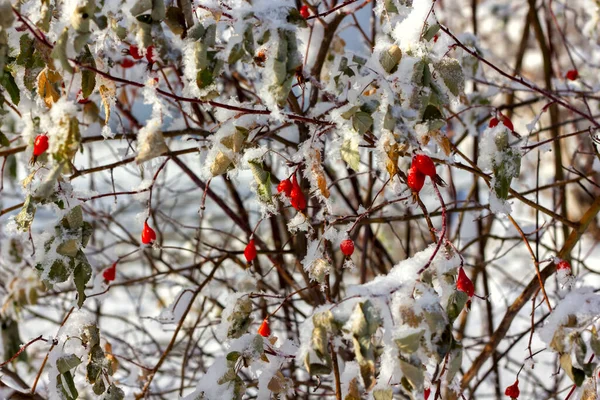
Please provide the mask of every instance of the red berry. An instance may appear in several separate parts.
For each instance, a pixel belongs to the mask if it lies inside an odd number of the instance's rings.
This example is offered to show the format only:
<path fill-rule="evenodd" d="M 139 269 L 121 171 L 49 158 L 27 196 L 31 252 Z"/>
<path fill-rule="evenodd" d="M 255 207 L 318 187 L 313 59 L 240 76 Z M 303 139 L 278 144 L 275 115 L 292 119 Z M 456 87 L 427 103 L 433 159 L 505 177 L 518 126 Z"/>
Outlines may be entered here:
<path fill-rule="evenodd" d="M 129 48 L 129 53 L 133 59 L 134 58 L 135 60 L 139 60 L 143 58 L 143 56 L 139 53 L 139 49 L 138 47 L 134 45 L 130 45 Z"/>
<path fill-rule="evenodd" d="M 505 395 L 510 397 L 512 399 L 518 399 L 520 392 L 518 385 L 519 384 L 519 380 L 517 379 L 513 385 L 507 387 L 505 391 Z"/>
<path fill-rule="evenodd" d="M 410 189 L 415 193 L 419 193 L 422 188 L 424 184 L 425 179 L 425 175 L 418 170 L 418 169 L 413 166 L 409 170 L 407 178 L 407 184 Z"/>
<path fill-rule="evenodd" d="M 110 282 L 115 280 L 116 274 L 116 268 L 117 262 L 113 263 L 111 267 L 107 268 L 103 273 L 103 277 L 105 281 Z"/>
<path fill-rule="evenodd" d="M 34 141 L 33 154 L 36 158 L 37 157 L 41 155 L 45 152 L 46 152 L 49 147 L 49 141 L 47 136 L 45 135 L 37 135 Z"/>
<path fill-rule="evenodd" d="M 148 222 L 144 222 L 143 231 L 142 229 L 141 239 L 143 244 L 150 244 L 156 240 L 156 234 L 154 230 L 146 223 Z"/>
<path fill-rule="evenodd" d="M 429 396 L 430 396 L 431 390 L 432 389 L 428 388 L 424 390 L 424 399 L 427 400 L 428 400 Z"/>
<path fill-rule="evenodd" d="M 433 38 L 434 43 L 436 43 L 438 40 L 440 35 L 439 34 L 435 34 Z M 431 389 L 426 389 L 429 390 Z"/>
<path fill-rule="evenodd" d="M 127 69 L 132 67 L 135 65 L 134 61 L 128 58 L 124 58 L 120 63 L 121 67 L 125 69 Z"/>
<path fill-rule="evenodd" d="M 296 210 L 301 211 L 305 210 L 307 205 L 306 200 L 302 191 L 298 183 L 295 174 L 292 180 L 292 189 L 290 193 L 290 200 L 292 205 Z"/>
<path fill-rule="evenodd" d="M 257 252 L 254 239 L 251 239 L 246 246 L 244 251 L 244 255 L 247 261 L 248 262 L 252 262 L 257 256 Z"/>
<path fill-rule="evenodd" d="M 557 270 L 571 270 L 571 266 L 569 262 L 564 260 L 561 260 L 557 265 Z"/>
<path fill-rule="evenodd" d="M 465 293 L 471 298 L 474 294 L 474 285 L 472 281 L 470 279 L 465 273 L 462 267 L 460 267 L 459 270 L 457 282 L 456 284 L 457 290 L 461 291 Z"/>
<path fill-rule="evenodd" d="M 293 186 L 291 181 L 289 179 L 285 179 L 281 181 L 277 187 L 278 194 L 284 192 L 287 197 L 290 197 Z"/>
<path fill-rule="evenodd" d="M 148 62 L 149 63 L 151 64 L 155 62 L 154 47 L 154 46 L 150 45 L 152 46 L 148 46 L 146 50 L 146 58 Z"/>
<path fill-rule="evenodd" d="M 342 252 L 346 257 L 350 257 L 353 253 L 355 248 L 353 241 L 350 239 L 344 239 L 340 244 L 340 248 Z"/>
<path fill-rule="evenodd" d="M 307 19 L 310 15 L 310 11 L 308 6 L 307 5 L 303 5 L 300 9 L 299 11 L 301 16 L 305 19 Z"/>
<path fill-rule="evenodd" d="M 502 122 L 509 130 L 514 131 L 514 127 L 511 120 L 507 117 L 501 114 L 500 118 Z M 498 118 L 494 117 L 490 120 L 489 124 L 489 128 L 493 128 L 497 126 L 499 122 Z"/>
<path fill-rule="evenodd" d="M 259 334 L 264 337 L 269 337 L 271 334 L 271 332 L 268 321 L 267 319 L 264 319 L 257 331 L 258 333 Z"/>
<path fill-rule="evenodd" d="M 411 167 L 416 169 L 424 175 L 434 178 L 436 176 L 436 172 L 435 165 L 429 156 L 422 154 L 416 154 L 413 158 Z"/>
<path fill-rule="evenodd" d="M 573 81 L 577 80 L 579 76 L 578 72 L 576 69 L 572 69 L 572 70 L 567 71 L 566 75 L 566 79 Z"/>

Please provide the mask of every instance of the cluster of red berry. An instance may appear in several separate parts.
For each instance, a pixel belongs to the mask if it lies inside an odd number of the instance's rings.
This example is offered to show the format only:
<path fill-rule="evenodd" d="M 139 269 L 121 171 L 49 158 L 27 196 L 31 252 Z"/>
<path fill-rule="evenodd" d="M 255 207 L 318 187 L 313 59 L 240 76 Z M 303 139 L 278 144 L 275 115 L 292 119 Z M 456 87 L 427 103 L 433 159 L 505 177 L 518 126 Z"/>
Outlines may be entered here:
<path fill-rule="evenodd" d="M 124 52 L 129 54 L 134 60 L 129 58 L 124 58 L 120 63 L 121 67 L 125 69 L 133 67 L 136 63 L 133 60 L 140 61 L 144 56 L 141 55 L 138 47 L 134 45 L 130 45 L 128 51 L 124 49 Z M 154 46 L 151 45 L 146 48 L 145 56 L 149 64 L 153 64 L 156 61 L 154 51 Z"/>
<path fill-rule="evenodd" d="M 277 187 L 278 193 L 284 193 L 290 200 L 291 205 L 298 211 L 303 211 L 306 209 L 307 205 L 306 199 L 298 183 L 295 173 L 291 180 L 288 178 L 281 181 Z"/>
<path fill-rule="evenodd" d="M 422 188 L 423 188 L 426 175 L 433 179 L 436 177 L 436 168 L 431 158 L 423 154 L 418 154 L 413 157 L 411 166 L 408 172 L 407 181 L 408 187 L 415 193 L 419 193 Z"/>

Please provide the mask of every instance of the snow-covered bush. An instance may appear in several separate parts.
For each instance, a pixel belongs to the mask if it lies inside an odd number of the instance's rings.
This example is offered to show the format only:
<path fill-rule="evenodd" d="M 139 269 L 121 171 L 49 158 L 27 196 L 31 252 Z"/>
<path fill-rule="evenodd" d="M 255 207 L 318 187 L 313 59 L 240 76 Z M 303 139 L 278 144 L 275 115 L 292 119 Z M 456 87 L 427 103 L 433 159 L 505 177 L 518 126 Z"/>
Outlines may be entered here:
<path fill-rule="evenodd" d="M 597 398 L 600 298 L 595 292 L 598 228 L 595 219 L 600 209 L 598 142 L 598 4 L 590 0 L 544 2 L 497 0 L 443 2 L 427 0 L 19 0 L 0 0 L 0 284 L 3 356 L 0 398 L 19 392 L 46 399 L 209 399 L 332 398 L 350 400 L 497 398 Z"/>

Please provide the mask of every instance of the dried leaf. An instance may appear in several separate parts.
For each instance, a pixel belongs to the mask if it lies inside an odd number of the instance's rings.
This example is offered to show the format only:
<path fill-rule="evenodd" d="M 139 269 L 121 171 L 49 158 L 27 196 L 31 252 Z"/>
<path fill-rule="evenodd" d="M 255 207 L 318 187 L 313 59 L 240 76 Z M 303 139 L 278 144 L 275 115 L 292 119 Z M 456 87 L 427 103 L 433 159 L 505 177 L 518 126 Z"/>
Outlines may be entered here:
<path fill-rule="evenodd" d="M 108 124 L 110 117 L 111 112 L 111 108 L 116 91 L 115 87 L 109 87 L 103 84 L 99 88 L 99 93 L 100 93 L 105 112 L 105 123 Z"/>
<path fill-rule="evenodd" d="M 60 97 L 60 93 L 55 89 L 55 84 L 59 83 L 62 79 L 60 75 L 55 71 L 51 70 L 46 67 L 40 73 L 38 77 L 38 94 L 44 101 L 47 107 L 51 108 L 54 103 L 57 102 Z"/>

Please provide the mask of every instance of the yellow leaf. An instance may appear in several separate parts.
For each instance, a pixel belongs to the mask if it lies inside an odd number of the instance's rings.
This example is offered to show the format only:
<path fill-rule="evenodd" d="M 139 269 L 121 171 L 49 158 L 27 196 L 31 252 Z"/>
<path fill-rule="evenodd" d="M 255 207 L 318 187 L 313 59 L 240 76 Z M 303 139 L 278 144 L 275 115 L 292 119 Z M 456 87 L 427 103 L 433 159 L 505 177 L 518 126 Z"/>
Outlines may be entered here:
<path fill-rule="evenodd" d="M 38 94 L 44 101 L 47 107 L 50 108 L 60 97 L 60 93 L 55 89 L 54 84 L 61 81 L 61 76 L 55 71 L 51 70 L 46 67 L 40 73 L 38 77 Z"/>
<path fill-rule="evenodd" d="M 229 168 L 233 161 L 226 155 L 223 152 L 219 151 L 215 158 L 215 159 L 210 168 L 211 173 L 214 177 L 222 174 L 226 172 Z"/>
<path fill-rule="evenodd" d="M 111 375 L 115 373 L 117 371 L 119 367 L 119 363 L 117 359 L 112 353 L 112 346 L 108 341 L 105 345 L 105 356 L 108 361 L 112 371 Z"/>
<path fill-rule="evenodd" d="M 105 85 L 101 85 L 99 88 L 99 92 L 101 96 L 102 102 L 104 106 L 105 112 L 105 123 L 108 124 L 110 117 L 111 109 L 111 105 L 113 101 L 114 97 L 116 93 L 116 89 L 113 87 L 109 87 Z"/>
<path fill-rule="evenodd" d="M 438 143 L 444 152 L 446 156 L 450 156 L 452 149 L 451 144 L 449 138 L 444 135 L 439 138 Z"/>

